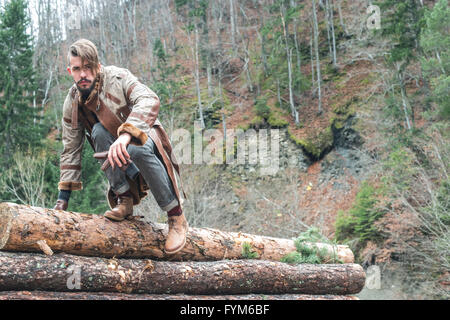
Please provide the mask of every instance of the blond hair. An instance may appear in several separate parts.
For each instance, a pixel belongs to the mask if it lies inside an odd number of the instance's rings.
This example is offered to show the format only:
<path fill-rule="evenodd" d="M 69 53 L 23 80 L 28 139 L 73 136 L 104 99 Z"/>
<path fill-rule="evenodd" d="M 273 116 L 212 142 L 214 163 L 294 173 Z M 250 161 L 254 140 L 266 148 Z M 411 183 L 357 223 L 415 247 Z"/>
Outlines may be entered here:
<path fill-rule="evenodd" d="M 69 67 L 70 65 L 70 59 L 72 56 L 81 58 L 83 65 L 86 60 L 90 64 L 93 70 L 97 70 L 99 62 L 98 56 L 98 52 L 96 46 L 90 41 L 86 39 L 79 39 L 70 46 L 67 58 Z"/>

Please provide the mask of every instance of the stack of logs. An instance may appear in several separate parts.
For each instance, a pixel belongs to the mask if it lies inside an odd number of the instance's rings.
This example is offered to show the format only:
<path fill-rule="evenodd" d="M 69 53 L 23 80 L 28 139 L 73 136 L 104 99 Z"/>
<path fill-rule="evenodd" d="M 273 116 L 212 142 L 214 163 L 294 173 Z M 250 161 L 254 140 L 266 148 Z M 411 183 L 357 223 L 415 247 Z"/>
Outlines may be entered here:
<path fill-rule="evenodd" d="M 208 228 L 190 228 L 185 248 L 175 255 L 166 255 L 163 249 L 168 229 L 165 224 L 143 222 L 139 216 L 117 223 L 98 215 L 62 211 L 9 203 L 0 203 L 0 299 L 322 299 L 355 299 L 352 295 L 361 291 L 365 282 L 365 273 L 361 266 L 354 263 L 353 253 L 347 246 L 312 243 L 308 245 L 326 249 L 330 256 L 338 258 L 343 264 L 310 264 L 292 265 L 279 261 L 283 256 L 296 250 L 293 240 L 222 231 Z M 246 242 L 257 255 L 256 259 L 245 259 L 242 248 Z"/>

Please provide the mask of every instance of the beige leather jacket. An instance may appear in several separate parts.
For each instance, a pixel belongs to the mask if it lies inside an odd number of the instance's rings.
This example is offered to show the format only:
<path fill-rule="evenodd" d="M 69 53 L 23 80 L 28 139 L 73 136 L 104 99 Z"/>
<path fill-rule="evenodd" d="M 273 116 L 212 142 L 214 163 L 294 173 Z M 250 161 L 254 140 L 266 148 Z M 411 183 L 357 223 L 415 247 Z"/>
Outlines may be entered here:
<path fill-rule="evenodd" d="M 150 136 L 162 156 L 166 168 L 174 186 L 179 202 L 180 200 L 178 184 L 173 168 L 179 173 L 179 167 L 172 152 L 172 148 L 167 134 L 158 119 L 160 103 L 159 99 L 153 91 L 139 81 L 131 72 L 126 69 L 113 66 L 102 66 L 97 77 L 97 85 L 86 102 L 82 102 L 75 84 L 71 88 L 65 99 L 63 110 L 62 129 L 62 139 L 64 147 L 60 160 L 60 181 L 57 187 L 61 190 L 82 190 L 81 173 L 81 157 L 85 136 L 90 137 L 92 126 L 99 120 L 113 136 L 117 137 L 124 132 L 130 133 L 132 137 L 131 143 L 139 146 L 144 144 Z M 140 199 L 136 199 L 138 204 Z"/>

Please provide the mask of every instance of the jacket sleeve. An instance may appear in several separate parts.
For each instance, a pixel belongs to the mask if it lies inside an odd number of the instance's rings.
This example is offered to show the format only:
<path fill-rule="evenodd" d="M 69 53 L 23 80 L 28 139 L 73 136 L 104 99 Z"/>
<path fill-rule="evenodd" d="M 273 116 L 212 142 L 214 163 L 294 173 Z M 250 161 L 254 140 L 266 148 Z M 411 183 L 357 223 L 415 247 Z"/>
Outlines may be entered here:
<path fill-rule="evenodd" d="M 127 70 L 125 77 L 122 80 L 122 85 L 125 96 L 132 107 L 132 110 L 127 119 L 118 129 L 117 134 L 119 135 L 126 132 L 132 136 L 131 144 L 140 146 L 145 144 L 148 138 L 149 133 L 155 122 L 158 116 L 160 105 L 160 101 L 157 95 L 145 85 L 138 81 L 138 79 Z"/>
<path fill-rule="evenodd" d="M 62 134 L 63 150 L 60 157 L 60 181 L 58 185 L 58 190 L 69 190 L 73 191 L 82 189 L 81 174 L 81 170 L 82 150 L 85 138 L 84 127 L 82 123 L 78 121 L 77 129 L 72 129 L 72 101 L 70 93 L 69 93 L 66 98 L 63 109 L 62 130 Z"/>

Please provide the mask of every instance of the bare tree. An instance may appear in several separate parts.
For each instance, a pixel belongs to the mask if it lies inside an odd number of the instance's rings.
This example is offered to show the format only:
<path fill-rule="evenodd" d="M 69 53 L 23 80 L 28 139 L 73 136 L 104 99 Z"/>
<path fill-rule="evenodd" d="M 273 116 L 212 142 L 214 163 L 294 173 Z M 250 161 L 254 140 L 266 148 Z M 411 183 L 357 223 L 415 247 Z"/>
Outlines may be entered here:
<path fill-rule="evenodd" d="M 333 65 L 336 69 L 337 67 L 337 61 L 336 46 L 336 42 L 334 26 L 334 17 L 333 0 L 326 0 L 327 23 L 329 27 L 331 36 L 331 41 L 332 47 L 331 45 L 331 50 Z"/>
<path fill-rule="evenodd" d="M 234 0 L 229 0 L 230 11 L 230 15 L 231 33 L 231 38 L 233 53 L 233 57 L 237 52 L 236 32 L 235 9 Z"/>
<path fill-rule="evenodd" d="M 289 99 L 291 111 L 291 113 L 295 121 L 295 124 L 299 125 L 299 117 L 298 112 L 296 109 L 294 100 L 293 96 L 292 75 L 292 49 L 289 48 L 288 38 L 287 33 L 287 28 L 285 20 L 286 9 L 285 8 L 283 4 L 280 8 L 280 14 L 283 26 L 283 31 L 285 43 L 286 52 L 288 63 L 288 73 Z"/>
<path fill-rule="evenodd" d="M 313 19 L 314 41 L 314 46 L 316 62 L 317 79 L 318 91 L 318 113 L 322 113 L 322 106 L 321 87 L 321 81 L 320 62 L 319 53 L 318 42 L 319 32 L 318 28 L 318 24 L 316 8 L 315 0 L 312 0 L 313 10 Z"/>

